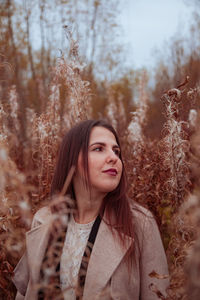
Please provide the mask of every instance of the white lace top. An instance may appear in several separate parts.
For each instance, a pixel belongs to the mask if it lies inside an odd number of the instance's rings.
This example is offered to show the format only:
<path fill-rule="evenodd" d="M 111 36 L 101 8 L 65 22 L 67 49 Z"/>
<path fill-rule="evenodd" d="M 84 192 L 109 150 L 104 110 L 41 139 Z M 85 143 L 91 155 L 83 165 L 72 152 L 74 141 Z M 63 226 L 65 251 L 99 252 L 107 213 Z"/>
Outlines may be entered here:
<path fill-rule="evenodd" d="M 78 274 L 82 258 L 92 226 L 95 220 L 87 224 L 80 224 L 76 223 L 72 215 L 69 221 L 61 258 L 60 271 L 60 278 L 61 288 L 63 292 L 64 298 L 66 300 L 71 300 L 76 299 L 75 292 L 75 288 L 77 281 Z"/>

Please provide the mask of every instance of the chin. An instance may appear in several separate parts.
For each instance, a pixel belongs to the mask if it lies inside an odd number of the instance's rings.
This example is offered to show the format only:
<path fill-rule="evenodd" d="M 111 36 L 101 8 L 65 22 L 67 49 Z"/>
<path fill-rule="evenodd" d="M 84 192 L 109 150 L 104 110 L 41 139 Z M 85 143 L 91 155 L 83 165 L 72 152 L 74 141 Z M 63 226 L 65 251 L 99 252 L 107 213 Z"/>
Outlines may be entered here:
<path fill-rule="evenodd" d="M 110 186 L 106 188 L 104 187 L 102 190 L 102 192 L 107 193 L 109 193 L 113 191 L 117 188 L 118 184 L 116 187 L 116 185 L 112 187 Z"/>

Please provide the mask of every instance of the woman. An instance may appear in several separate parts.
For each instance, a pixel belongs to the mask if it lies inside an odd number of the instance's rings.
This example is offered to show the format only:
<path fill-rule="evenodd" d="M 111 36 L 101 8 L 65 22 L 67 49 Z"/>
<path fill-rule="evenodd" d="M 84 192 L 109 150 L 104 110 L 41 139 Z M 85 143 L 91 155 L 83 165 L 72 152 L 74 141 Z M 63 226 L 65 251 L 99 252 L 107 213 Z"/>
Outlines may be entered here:
<path fill-rule="evenodd" d="M 157 289 L 160 293 L 165 294 L 169 279 L 159 279 L 148 275 L 151 273 L 164 275 L 168 274 L 167 262 L 157 225 L 151 213 L 128 198 L 126 194 L 127 190 L 125 171 L 122 159 L 120 144 L 116 133 L 112 126 L 102 120 L 87 120 L 78 124 L 70 130 L 64 138 L 60 149 L 59 156 L 52 184 L 51 192 L 52 196 L 57 195 L 57 199 L 50 208 L 45 207 L 39 210 L 34 217 L 31 231 L 26 234 L 27 250 L 14 271 L 14 282 L 18 290 L 16 299 L 55 299 L 60 296 L 64 299 L 111 299 L 154 300 L 158 299 L 156 293 L 152 291 Z M 59 197 L 63 199 L 61 194 L 67 195 L 76 202 L 68 202 L 67 207 L 56 203 Z M 55 251 L 52 257 L 52 244 Z"/>

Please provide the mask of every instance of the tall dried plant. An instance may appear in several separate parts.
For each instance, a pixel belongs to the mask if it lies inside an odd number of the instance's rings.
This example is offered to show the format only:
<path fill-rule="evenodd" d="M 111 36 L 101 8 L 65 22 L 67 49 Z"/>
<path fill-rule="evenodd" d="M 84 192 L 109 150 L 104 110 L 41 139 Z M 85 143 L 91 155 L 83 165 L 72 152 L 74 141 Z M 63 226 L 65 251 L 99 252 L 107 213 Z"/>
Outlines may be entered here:
<path fill-rule="evenodd" d="M 191 143 L 190 160 L 192 172 L 193 174 L 194 190 L 187 198 L 187 200 L 182 207 L 180 212 L 186 217 L 187 222 L 187 226 L 191 228 L 192 233 L 190 237 L 190 246 L 187 250 L 187 257 L 185 269 L 185 272 L 187 280 L 187 291 L 188 299 L 195 300 L 199 299 L 200 291 L 200 225 L 200 189 L 199 187 L 200 181 L 200 127 L 199 123 L 200 119 L 200 112 L 193 110 L 190 114 L 189 120 L 193 130 L 193 134 L 191 138 Z M 190 118 L 192 114 L 193 118 Z"/>
<path fill-rule="evenodd" d="M 11 86 L 9 93 L 9 97 L 8 97 L 10 108 L 10 114 L 11 118 L 13 121 L 12 128 L 12 132 L 18 133 L 20 128 L 20 126 L 18 116 L 18 112 L 19 108 L 17 94 L 16 88 L 13 84 L 13 86 Z"/>
<path fill-rule="evenodd" d="M 161 142 L 157 140 L 152 141 L 144 134 L 143 130 L 147 120 L 148 98 L 146 91 L 146 77 L 145 73 L 140 82 L 140 99 L 137 107 L 128 126 L 123 102 L 120 95 L 116 95 L 111 85 L 107 90 L 108 102 L 106 116 L 121 133 L 124 146 L 125 161 L 130 181 L 129 190 L 130 197 L 150 209 L 157 219 L 169 260 L 171 277 L 171 283 L 166 300 L 188 299 L 196 300 L 199 292 L 199 231 L 194 229 L 199 227 L 199 128 L 195 129 L 195 110 L 190 113 L 189 122 L 184 122 L 180 119 L 179 110 L 181 103 L 182 91 L 178 89 L 173 89 L 166 92 L 162 98 L 166 109 L 166 121 Z M 91 97 L 89 83 L 84 81 L 81 74 L 83 66 L 78 54 L 78 44 L 74 41 L 70 30 L 66 26 L 65 31 L 70 42 L 69 57 L 61 56 L 52 72 L 52 79 L 49 91 L 48 103 L 39 116 L 32 108 L 27 109 L 26 143 L 20 144 L 19 118 L 20 114 L 17 104 L 19 100 L 14 85 L 10 89 L 8 105 L 0 105 L 0 197 L 1 201 L 0 214 L 0 261 L 1 265 L 0 274 L 0 298 L 13 299 L 14 291 L 11 281 L 11 273 L 24 248 L 25 236 L 25 231 L 30 228 L 33 212 L 48 201 L 49 190 L 59 143 L 64 133 L 77 121 L 91 118 L 90 101 Z M 190 179 L 196 184 L 196 191 L 185 201 L 188 192 L 191 188 Z M 127 134 L 122 135 L 122 127 L 127 127 Z M 192 90 L 188 91 L 188 97 L 193 97 Z M 188 256 L 188 263 L 185 270 L 185 261 Z M 64 87 L 64 100 L 61 95 Z M 17 153 L 18 149 L 24 149 L 22 152 Z M 189 140 L 191 134 L 195 135 Z M 188 293 L 186 293 L 186 282 Z M 154 291 L 159 295 L 158 291 Z"/>
<path fill-rule="evenodd" d="M 125 159 L 128 173 L 130 181 L 130 190 L 129 192 L 131 197 L 140 203 L 147 206 L 152 210 L 151 201 L 150 199 L 151 197 L 156 205 L 156 195 L 152 195 L 156 193 L 155 182 L 151 179 L 155 178 L 155 173 L 157 173 L 156 165 L 157 159 L 156 143 L 154 143 L 147 138 L 144 134 L 144 127 L 147 121 L 148 101 L 148 96 L 146 91 L 147 79 L 146 73 L 144 72 L 140 80 L 139 89 L 139 97 L 136 109 L 132 114 L 132 118 L 128 126 L 124 140 L 124 144 L 126 144 L 125 155 Z"/>
<path fill-rule="evenodd" d="M 63 56 L 57 61 L 57 65 L 52 71 L 52 80 L 49 92 L 49 99 L 46 107 L 40 115 L 36 115 L 35 111 L 29 107 L 26 111 L 27 116 L 26 133 L 27 139 L 24 144 L 20 143 L 20 134 L 18 118 L 22 117 L 18 109 L 18 97 L 14 86 L 10 89 L 9 96 L 9 104 L 5 110 L 2 103 L 0 107 L 0 164 L 1 162 L 0 195 L 1 204 L 0 213 L 0 228 L 1 240 L 0 244 L 1 252 L 0 259 L 2 267 L 0 273 L 0 298 L 14 299 L 14 291 L 11 281 L 11 274 L 14 266 L 23 252 L 25 240 L 25 231 L 30 228 L 33 213 L 48 200 L 49 191 L 59 143 L 63 135 L 71 125 L 79 120 L 90 118 L 90 95 L 89 84 L 81 78 L 82 65 L 76 59 L 78 54 L 76 51 L 76 46 L 72 41 L 71 46 L 71 57 L 67 60 Z M 62 107 L 60 94 L 61 84 L 64 82 L 67 93 L 66 101 Z M 18 147 L 23 150 L 23 155 L 17 153 Z"/>
<path fill-rule="evenodd" d="M 67 26 L 65 26 L 65 32 L 70 44 L 69 56 L 67 60 L 62 53 L 61 57 L 58 59 L 56 67 L 54 70 L 57 81 L 62 80 L 64 84 L 67 94 L 65 104 L 65 111 L 66 113 L 62 115 L 67 126 L 71 126 L 78 121 L 86 119 L 91 118 L 91 108 L 90 104 L 91 98 L 89 84 L 89 82 L 82 79 L 81 73 L 84 67 L 83 62 L 82 64 L 79 57 L 78 48 L 78 44 L 73 38 L 70 28 Z"/>
<path fill-rule="evenodd" d="M 36 116 L 33 118 L 32 131 L 32 151 L 34 160 L 36 160 L 37 166 L 38 189 L 37 193 L 34 193 L 34 201 L 40 202 L 48 198 L 52 176 L 54 168 L 56 154 L 58 149 L 58 145 L 61 137 L 61 124 L 60 107 L 59 86 L 52 82 L 50 87 L 50 91 L 49 100 L 45 111 L 40 116 Z"/>
<path fill-rule="evenodd" d="M 115 129 L 115 130 L 117 129 L 117 125 L 119 120 L 118 111 L 117 102 L 114 96 L 114 94 L 112 90 L 112 87 L 108 85 L 107 89 L 106 87 L 108 102 L 107 100 L 106 112 L 106 116 L 109 121 Z"/>
<path fill-rule="evenodd" d="M 26 175 L 19 170 L 16 164 L 10 156 L 9 144 L 4 130 L 4 137 L 1 136 L 0 145 L 0 198 L 1 202 L 0 211 L 0 266 L 1 264 L 0 273 L 0 299 L 13 299 L 14 297 L 10 276 L 13 270 L 13 265 L 15 265 L 24 248 L 25 239 L 24 238 L 25 231 L 30 227 L 32 216 L 31 207 L 29 199 L 29 192 L 33 190 L 33 187 L 26 183 Z"/>
<path fill-rule="evenodd" d="M 140 151 L 142 146 L 144 145 L 144 141 L 145 137 L 144 136 L 143 129 L 147 121 L 148 100 L 148 96 L 146 91 L 147 83 L 147 76 L 146 72 L 143 72 L 139 85 L 139 95 L 138 104 L 136 110 L 137 111 L 132 112 L 132 118 L 128 126 L 128 138 L 134 147 L 133 152 L 134 155 L 137 155 L 137 151 Z"/>
<path fill-rule="evenodd" d="M 189 122 L 180 120 L 179 108 L 183 91 L 179 89 L 171 89 L 163 95 L 162 99 L 165 105 L 167 120 L 164 126 L 164 136 L 160 144 L 161 157 L 163 162 L 163 168 L 162 168 L 166 175 L 166 180 L 163 186 L 164 197 L 163 200 L 166 206 L 168 212 L 166 220 L 168 224 L 167 228 L 170 234 L 170 238 L 168 250 L 171 276 L 171 283 L 169 291 L 170 299 L 189 299 L 186 294 L 185 288 L 187 280 L 186 276 L 184 272 L 185 263 L 187 255 L 187 251 L 190 247 L 194 236 L 193 229 L 188 222 L 186 216 L 180 211 L 180 206 L 184 205 L 187 196 L 192 187 L 191 182 L 191 172 L 189 159 L 190 147 L 190 143 L 189 139 L 190 135 L 190 126 Z"/>
<path fill-rule="evenodd" d="M 183 201 L 190 184 L 190 177 L 188 160 L 187 155 L 189 151 L 190 146 L 188 133 L 189 123 L 181 120 L 179 114 L 179 106 L 181 102 L 181 98 L 182 92 L 178 89 L 172 89 L 163 95 L 162 99 L 165 105 L 167 121 L 164 125 L 163 134 L 164 136 L 160 144 L 162 151 L 163 163 L 164 167 L 167 172 L 169 177 L 165 184 L 165 188 L 172 201 L 172 206 L 175 212 Z"/>
<path fill-rule="evenodd" d="M 38 192 L 34 194 L 34 202 L 42 202 L 48 199 L 49 191 L 55 163 L 55 159 L 57 154 L 59 144 L 62 136 L 72 125 L 78 121 L 86 119 L 90 117 L 91 110 L 90 105 L 90 94 L 89 83 L 81 79 L 81 72 L 83 67 L 79 60 L 78 53 L 78 44 L 73 40 L 72 35 L 69 29 L 65 27 L 65 31 L 70 42 L 69 57 L 65 58 L 63 54 L 58 60 L 55 67 L 52 71 L 52 79 L 50 87 L 49 99 L 44 112 L 39 116 L 34 118 L 32 134 L 33 145 L 32 154 L 37 163 L 38 179 Z M 63 104 L 61 102 L 60 90 L 64 87 L 66 91 L 66 98 Z"/>

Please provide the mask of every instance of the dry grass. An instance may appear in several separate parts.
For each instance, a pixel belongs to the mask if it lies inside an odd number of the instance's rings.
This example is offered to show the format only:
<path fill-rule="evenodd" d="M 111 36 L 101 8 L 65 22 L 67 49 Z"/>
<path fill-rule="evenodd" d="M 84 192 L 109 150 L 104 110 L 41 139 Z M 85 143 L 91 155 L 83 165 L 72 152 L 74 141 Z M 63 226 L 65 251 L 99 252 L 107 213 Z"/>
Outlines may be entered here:
<path fill-rule="evenodd" d="M 180 299 L 197 300 L 200 289 L 199 257 L 200 234 L 199 230 L 200 216 L 199 167 L 200 161 L 199 153 L 200 137 L 200 128 L 196 124 L 194 118 L 184 122 L 179 118 L 179 106 L 181 102 L 182 93 L 181 89 L 173 89 L 164 93 L 163 100 L 166 110 L 166 122 L 164 126 L 162 140 L 150 141 L 143 133 L 143 128 L 147 121 L 148 97 L 145 91 L 145 76 L 141 81 L 140 101 L 136 110 L 132 115 L 132 119 L 123 136 L 123 145 L 125 156 L 125 161 L 130 182 L 129 196 L 146 206 L 154 213 L 160 228 L 164 244 L 167 252 L 170 269 L 171 281 L 167 299 Z M 71 59 L 67 60 L 62 55 L 52 72 L 52 82 L 49 89 L 49 101 L 42 114 L 38 116 L 32 109 L 27 110 L 26 139 L 23 143 L 21 142 L 18 105 L 18 97 L 14 86 L 10 88 L 9 102 L 7 106 L 1 104 L 0 111 L 0 202 L 0 238 L 0 299 L 13 299 L 15 291 L 11 281 L 12 270 L 24 251 L 25 233 L 30 227 L 34 212 L 48 201 L 50 185 L 59 144 L 64 132 L 77 121 L 90 118 L 92 113 L 90 107 L 90 91 L 88 82 L 83 81 L 81 76 L 82 66 L 78 59 L 77 44 L 72 41 L 71 46 Z M 107 117 L 117 129 L 126 124 L 123 108 L 123 104 L 119 99 L 117 108 L 113 98 L 112 91 L 108 90 L 108 102 Z M 64 83 L 66 99 L 64 103 L 60 101 L 61 83 Z M 194 92 L 190 89 L 188 97 L 194 96 Z M 166 299 L 159 296 L 159 291 L 155 290 L 159 299 Z"/>

